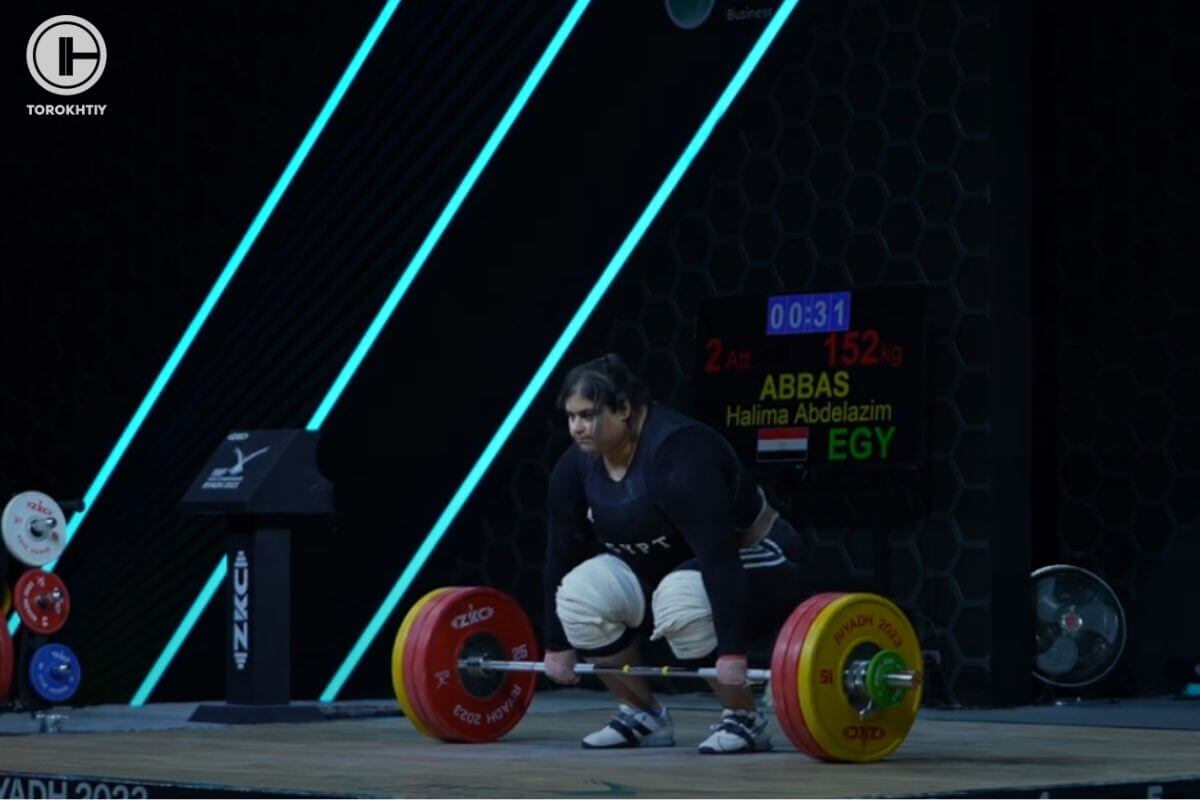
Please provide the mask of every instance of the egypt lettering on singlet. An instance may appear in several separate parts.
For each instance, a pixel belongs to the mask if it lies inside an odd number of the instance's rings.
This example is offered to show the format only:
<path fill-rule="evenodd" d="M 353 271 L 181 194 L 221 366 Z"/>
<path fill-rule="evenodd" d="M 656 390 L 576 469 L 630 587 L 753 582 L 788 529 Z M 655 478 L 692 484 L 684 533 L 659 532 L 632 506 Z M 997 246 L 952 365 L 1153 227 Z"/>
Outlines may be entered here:
<path fill-rule="evenodd" d="M 631 555 L 649 555 L 655 551 L 671 550 L 671 545 L 667 536 L 660 536 L 651 541 L 647 542 L 617 543 L 609 542 L 603 543 L 607 550 L 616 555 L 626 554 Z"/>

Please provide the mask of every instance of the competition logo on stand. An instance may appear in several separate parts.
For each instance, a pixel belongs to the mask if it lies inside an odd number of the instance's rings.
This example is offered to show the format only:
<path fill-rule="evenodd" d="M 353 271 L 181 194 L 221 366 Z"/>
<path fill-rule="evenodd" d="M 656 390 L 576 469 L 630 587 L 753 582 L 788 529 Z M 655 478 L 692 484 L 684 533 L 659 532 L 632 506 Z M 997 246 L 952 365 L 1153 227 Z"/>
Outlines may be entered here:
<path fill-rule="evenodd" d="M 208 479 L 202 487 L 206 489 L 223 489 L 234 490 L 239 489 L 244 476 L 246 464 L 255 458 L 269 451 L 270 447 L 263 447 L 246 455 L 239 446 L 234 448 L 235 463 L 227 467 L 217 467 L 212 470 Z"/>

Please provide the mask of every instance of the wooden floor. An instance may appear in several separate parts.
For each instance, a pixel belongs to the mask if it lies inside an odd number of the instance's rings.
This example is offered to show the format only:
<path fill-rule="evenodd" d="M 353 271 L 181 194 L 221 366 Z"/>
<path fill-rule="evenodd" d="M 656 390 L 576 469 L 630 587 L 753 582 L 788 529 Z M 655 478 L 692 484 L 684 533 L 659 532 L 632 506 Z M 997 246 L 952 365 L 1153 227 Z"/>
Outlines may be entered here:
<path fill-rule="evenodd" d="M 795 752 L 776 727 L 775 752 L 735 757 L 699 756 L 694 749 L 715 717 L 705 697 L 673 708 L 678 744 L 676 748 L 601 752 L 581 750 L 578 736 L 604 723 L 609 713 L 598 703 L 557 703 L 552 697 L 538 700 L 517 729 L 502 741 L 485 745 L 454 745 L 426 740 L 402 717 L 375 717 L 303 724 L 189 728 L 120 732 L 0 736 L 0 772 L 88 776 L 137 781 L 197 783 L 262 789 L 387 796 L 627 796 L 820 797 L 894 795 L 1018 787 L 1157 779 L 1200 774 L 1200 731 L 1006 724 L 920 719 L 905 743 L 889 760 L 871 765 L 821 764 Z"/>

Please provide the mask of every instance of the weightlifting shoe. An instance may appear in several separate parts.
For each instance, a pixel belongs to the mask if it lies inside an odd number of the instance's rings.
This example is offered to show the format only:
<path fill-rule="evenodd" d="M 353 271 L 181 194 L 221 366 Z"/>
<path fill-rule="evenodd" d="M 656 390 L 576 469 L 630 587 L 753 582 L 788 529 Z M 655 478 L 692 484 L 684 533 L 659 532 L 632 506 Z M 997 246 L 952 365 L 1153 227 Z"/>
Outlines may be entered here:
<path fill-rule="evenodd" d="M 759 752 L 771 750 L 771 744 L 767 727 L 768 719 L 761 709 L 728 709 L 723 710 L 721 721 L 711 726 L 712 734 L 699 745 L 698 749 L 701 754 L 717 754 Z"/>
<path fill-rule="evenodd" d="M 620 704 L 617 712 L 604 727 L 582 738 L 582 747 L 590 749 L 640 747 L 665 747 L 674 745 L 673 723 L 666 708 L 662 707 L 654 711 L 635 708 L 625 704 Z"/>

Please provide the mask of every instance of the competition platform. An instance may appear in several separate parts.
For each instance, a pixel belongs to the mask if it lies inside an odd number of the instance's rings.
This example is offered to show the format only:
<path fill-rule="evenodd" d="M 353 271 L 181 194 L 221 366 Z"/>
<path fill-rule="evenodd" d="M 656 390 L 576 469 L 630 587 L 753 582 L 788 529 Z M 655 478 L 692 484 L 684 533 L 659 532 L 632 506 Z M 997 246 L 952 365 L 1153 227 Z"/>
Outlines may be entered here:
<path fill-rule="evenodd" d="M 0 715 L 0 797 L 136 798 L 141 797 L 343 797 L 347 796 L 564 797 L 1193 797 L 1200 795 L 1200 702 L 1165 697 L 1123 701 L 1085 701 L 1068 705 L 979 710 L 922 709 L 902 746 L 883 760 L 867 764 L 822 762 L 799 753 L 773 720 L 771 753 L 702 757 L 694 751 L 716 716 L 713 697 L 688 693 L 665 698 L 676 722 L 676 748 L 585 752 L 579 745 L 581 735 L 603 724 L 613 708 L 607 694 L 583 688 L 537 693 L 524 720 L 500 740 L 479 745 L 437 742 L 419 733 L 390 700 L 320 706 L 324 722 L 236 725 L 187 722 L 196 704 L 152 704 L 138 708 L 107 706 L 60 710 L 67 718 L 48 722 L 17 714 Z"/>
<path fill-rule="evenodd" d="M 26 626 L 16 643 L 0 628 L 0 697 L 13 688 L 14 703 L 0 718 L 0 797 L 142 798 L 157 797 L 498 797 L 1183 797 L 1200 795 L 1200 701 L 1179 696 L 1134 700 L 1087 700 L 1082 690 L 1120 658 L 1125 619 L 1114 594 L 1096 576 L 1071 566 L 1052 566 L 1035 571 L 1030 595 L 1040 621 L 1037 675 L 1057 688 L 1058 703 L 987 710 L 951 709 L 926 701 L 924 690 L 939 686 L 940 656 L 922 649 L 910 621 L 891 600 L 870 593 L 824 592 L 808 598 L 790 614 L 770 649 L 769 666 L 747 672 L 772 714 L 772 752 L 720 756 L 696 753 L 720 711 L 708 694 L 665 694 L 676 728 L 674 748 L 583 750 L 579 738 L 605 724 L 614 706 L 607 692 L 580 688 L 535 692 L 543 669 L 531 620 L 512 598 L 490 587 L 442 587 L 415 601 L 399 627 L 392 652 L 393 698 L 323 705 L 290 700 L 286 532 L 263 522 L 262 512 L 295 514 L 326 509 L 326 492 L 273 492 L 277 476 L 312 470 L 314 440 L 294 431 L 232 433 L 214 455 L 213 464 L 231 463 L 230 454 L 273 451 L 272 468 L 237 482 L 240 493 L 213 500 L 203 493 L 228 470 L 206 467 L 185 504 L 248 517 L 230 529 L 230 603 L 261 622 L 239 637 L 240 614 L 230 615 L 225 702 L 73 707 L 71 700 L 82 679 L 80 663 L 67 646 L 47 641 L 65 621 L 71 604 L 66 586 L 38 568 L 56 555 L 54 532 L 62 529 L 63 510 L 47 495 L 19 495 L 9 504 L 36 509 L 29 519 L 10 513 L 8 548 L 31 568 L 19 578 L 10 601 Z M 707 678 L 711 668 L 631 666 L 604 668 L 657 678 Z M 580 663 L 580 674 L 602 670 Z"/>

